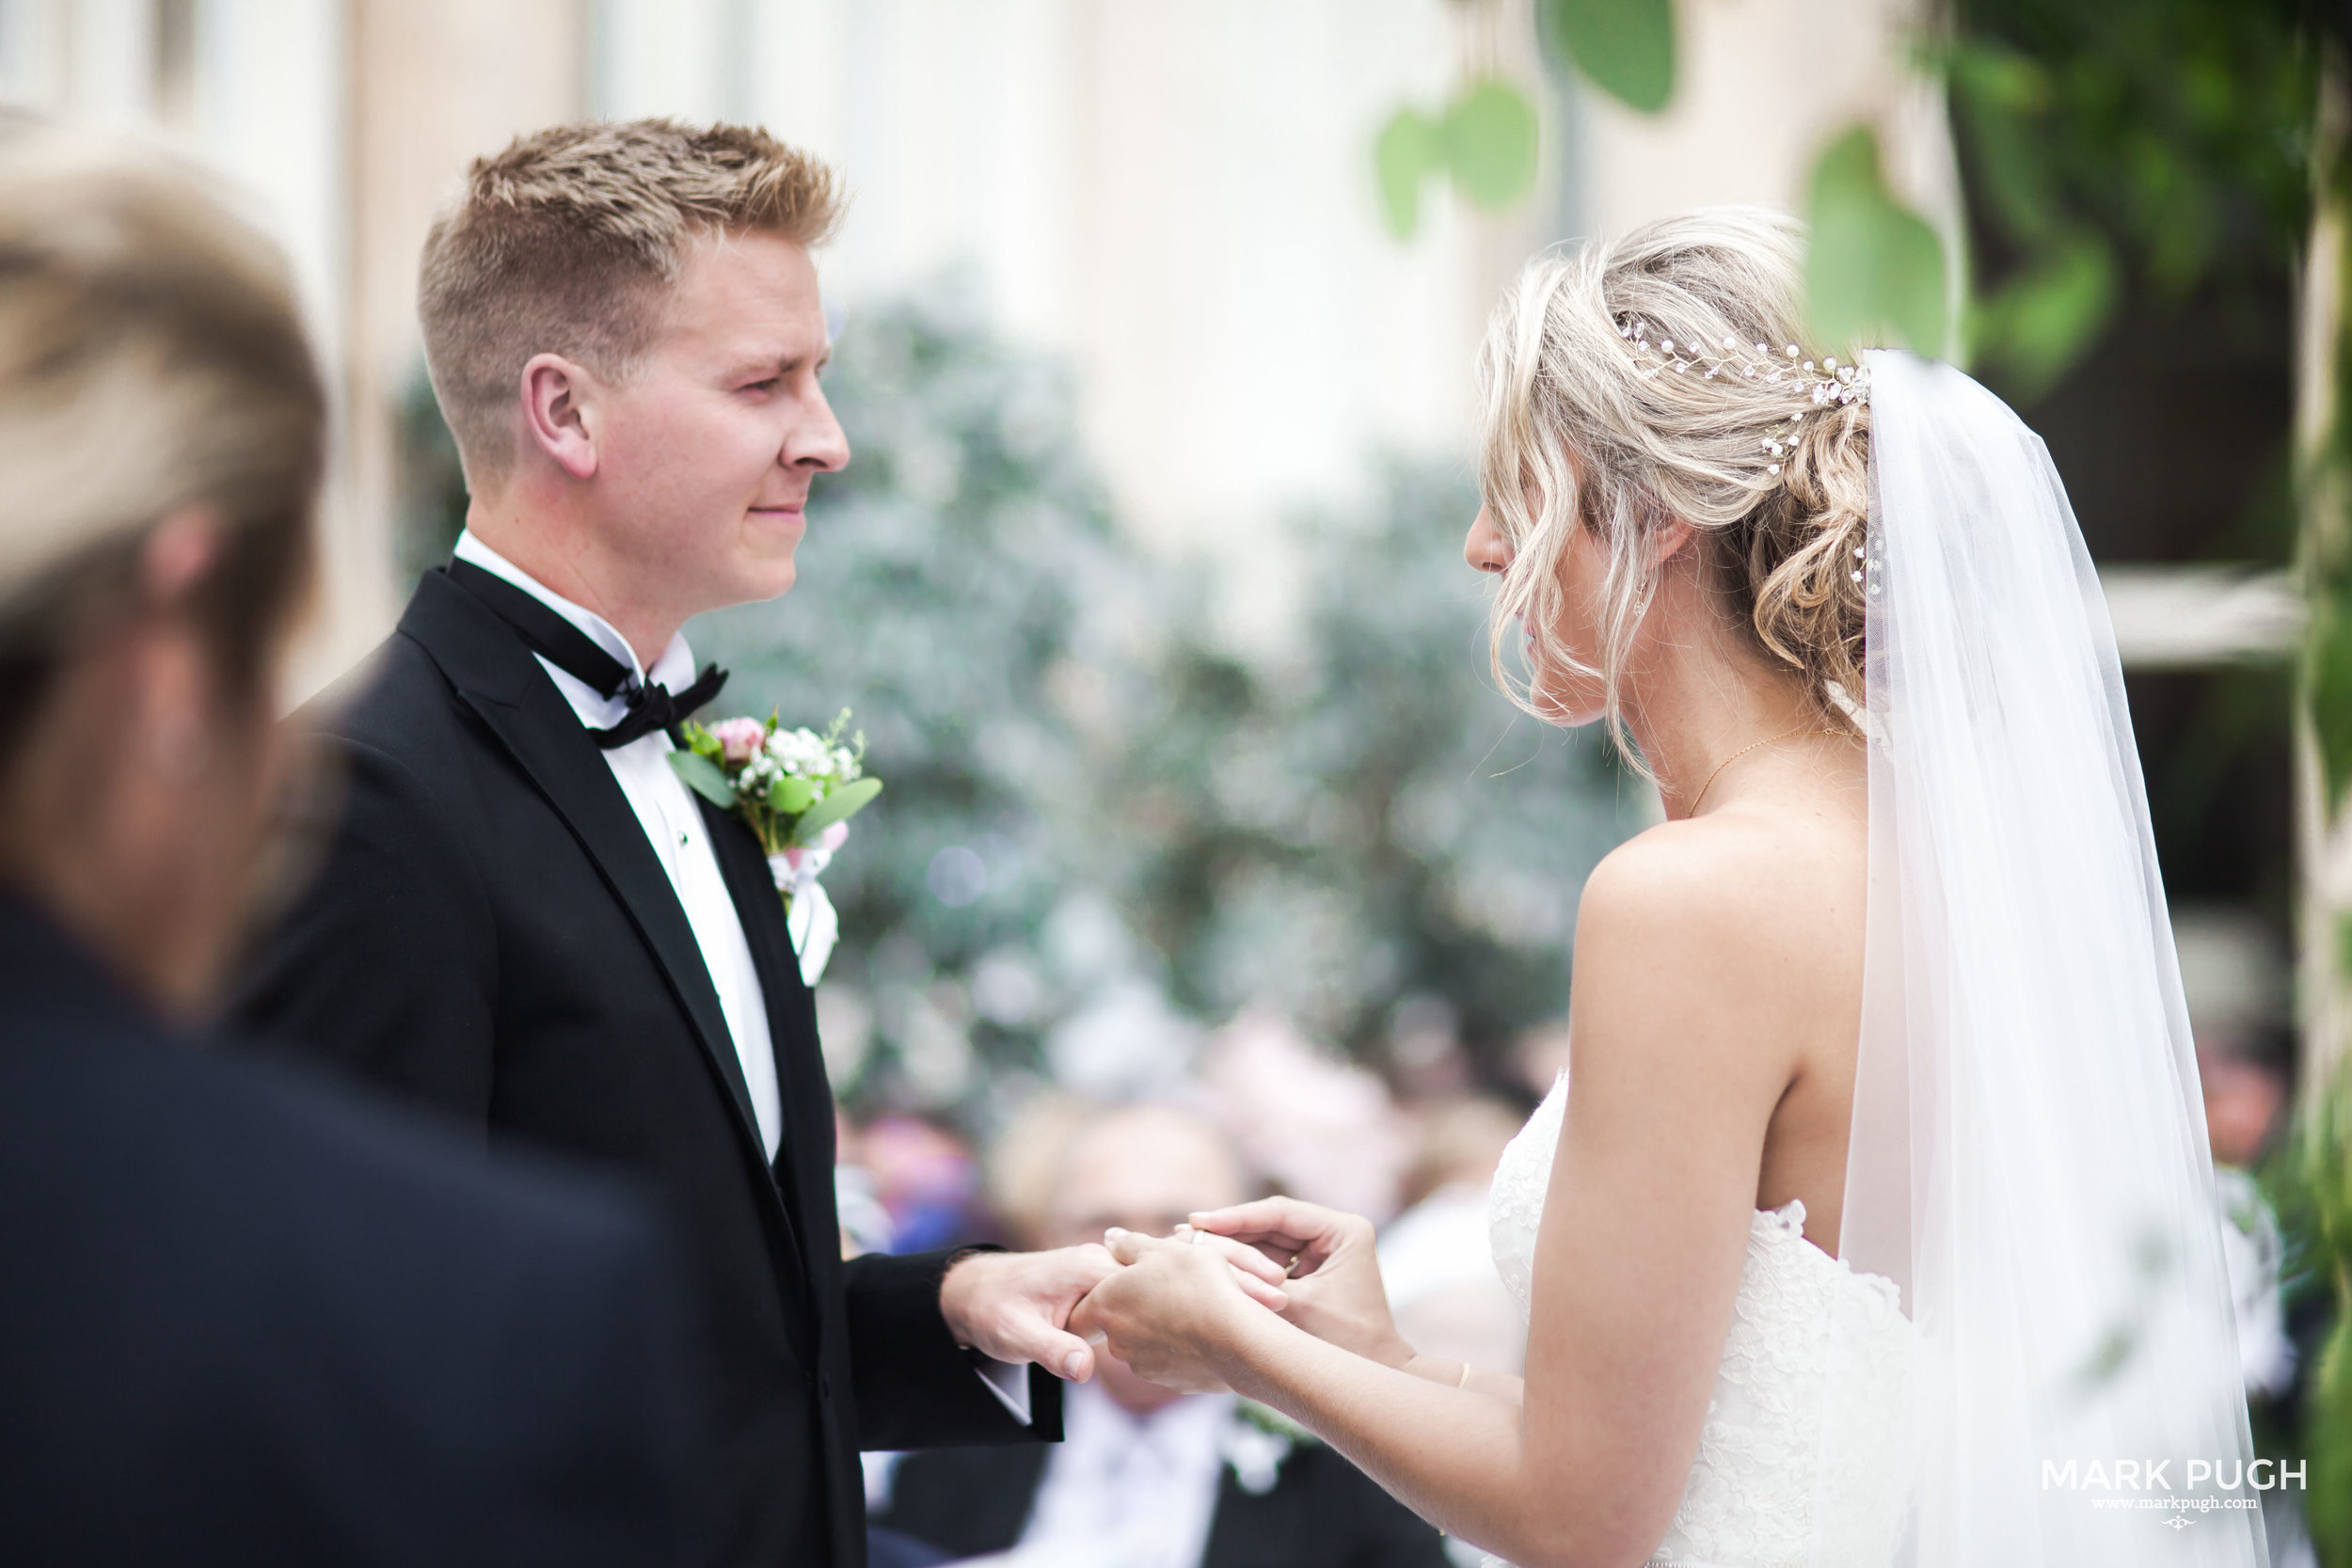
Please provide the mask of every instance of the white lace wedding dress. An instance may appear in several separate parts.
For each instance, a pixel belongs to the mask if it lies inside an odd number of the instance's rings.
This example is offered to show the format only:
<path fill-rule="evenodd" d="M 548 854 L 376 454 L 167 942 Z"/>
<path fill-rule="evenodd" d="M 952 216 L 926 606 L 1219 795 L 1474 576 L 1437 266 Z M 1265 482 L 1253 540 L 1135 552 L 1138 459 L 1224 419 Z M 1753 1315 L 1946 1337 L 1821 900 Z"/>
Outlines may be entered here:
<path fill-rule="evenodd" d="M 1754 1214 L 1735 1310 L 1697 1451 L 1672 1527 L 1648 1561 L 1652 1568 L 1882 1568 L 1893 1559 L 1904 1383 L 1915 1339 L 1891 1280 L 1853 1271 L 1804 1238 L 1801 1201 Z M 1536 1238 L 1565 1111 L 1567 1081 L 1565 1074 L 1501 1158 L 1489 1195 L 1489 1230 L 1496 1266 L 1523 1314 L 1530 1310 Z"/>

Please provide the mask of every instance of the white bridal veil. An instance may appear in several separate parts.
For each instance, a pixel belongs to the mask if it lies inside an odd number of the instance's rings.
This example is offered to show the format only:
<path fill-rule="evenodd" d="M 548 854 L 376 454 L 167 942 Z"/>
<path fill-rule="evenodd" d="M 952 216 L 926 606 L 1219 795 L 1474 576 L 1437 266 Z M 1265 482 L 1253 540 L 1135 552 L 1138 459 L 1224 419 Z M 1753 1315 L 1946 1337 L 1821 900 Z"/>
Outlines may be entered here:
<path fill-rule="evenodd" d="M 1957 370 L 1897 352 L 1868 355 L 1874 503 L 1867 562 L 1870 874 L 1865 1013 L 1840 1243 L 1851 1266 L 1896 1280 L 1916 1331 L 1894 1560 L 1909 1568 L 2265 1568 L 2252 1458 L 2196 1067 L 2113 636 L 2096 578 L 2059 480 L 2042 443 L 2001 402 Z M 1851 1568 L 1863 1556 L 1842 1522 L 1820 1511 L 1816 1568 Z M 1840 1451 L 1841 1422 L 1826 1421 L 1822 1474 L 1884 1473 L 1886 1454 Z"/>

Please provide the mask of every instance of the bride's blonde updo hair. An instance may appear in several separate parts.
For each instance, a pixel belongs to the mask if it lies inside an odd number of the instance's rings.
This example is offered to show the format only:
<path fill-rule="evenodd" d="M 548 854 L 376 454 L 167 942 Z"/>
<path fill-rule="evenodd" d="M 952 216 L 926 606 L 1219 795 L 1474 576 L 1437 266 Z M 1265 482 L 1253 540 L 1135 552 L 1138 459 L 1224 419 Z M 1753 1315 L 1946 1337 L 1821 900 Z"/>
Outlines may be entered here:
<path fill-rule="evenodd" d="M 1536 667 L 1567 670 L 1603 683 L 1611 735 L 1638 768 L 1622 719 L 1620 677 L 1658 580 L 1647 560 L 1654 531 L 1677 518 L 1695 527 L 1716 585 L 1768 654 L 1799 675 L 1824 728 L 1851 731 L 1850 705 L 1862 701 L 1870 416 L 1857 371 L 1805 345 L 1800 312 L 1803 230 L 1795 220 L 1760 208 L 1717 208 L 1683 214 L 1531 262 L 1495 317 L 1481 353 L 1482 499 L 1514 552 L 1496 602 L 1491 642 L 1498 673 L 1522 706 L 1544 717 L 1535 693 L 1503 674 L 1502 655 L 1515 617 L 1532 636 Z M 1576 528 L 1590 529 L 1607 547 L 1598 668 L 1576 657 L 1561 639 L 1563 554 Z"/>

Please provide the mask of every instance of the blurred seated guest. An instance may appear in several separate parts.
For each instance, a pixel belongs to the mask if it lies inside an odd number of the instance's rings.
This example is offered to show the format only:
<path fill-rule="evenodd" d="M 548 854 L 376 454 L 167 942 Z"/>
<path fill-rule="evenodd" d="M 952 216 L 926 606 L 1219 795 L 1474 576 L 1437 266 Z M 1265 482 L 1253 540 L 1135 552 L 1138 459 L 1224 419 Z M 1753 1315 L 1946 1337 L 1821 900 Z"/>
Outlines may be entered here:
<path fill-rule="evenodd" d="M 1434 1568 L 1446 1562 L 1442 1538 L 1330 1449 L 1228 1395 L 1181 1395 L 1138 1378 L 1126 1365 L 1104 1355 L 1097 1380 L 1067 1390 L 1064 1442 L 1057 1448 L 937 1450 L 908 1455 L 898 1467 L 878 1522 L 957 1559 L 1004 1553 L 1009 1563 L 1073 1568 Z M 1171 1106 L 1141 1105 L 1101 1112 L 1073 1133 L 1059 1160 L 1036 1247 L 1096 1241 L 1111 1226 L 1165 1236 L 1195 1211 L 1246 1199 L 1258 1191 L 1228 1142 L 1206 1121 Z"/>
<path fill-rule="evenodd" d="M 872 1171 L 866 1166 L 860 1132 L 836 1103 L 834 1110 L 835 1141 L 834 1196 L 840 1223 L 842 1257 L 845 1260 L 870 1253 L 890 1251 L 896 1226 L 881 1196 L 879 1184 Z"/>
<path fill-rule="evenodd" d="M 2285 1248 L 2276 1215 L 2251 1172 L 2266 1150 L 2289 1095 L 2284 1055 L 2241 1037 L 2200 1033 L 2196 1050 L 2214 1164 L 2215 1195 L 2222 1215 L 2223 1256 L 2232 1286 L 2242 1370 L 2249 1397 L 2280 1396 L 2292 1385 L 2296 1359 L 2296 1348 L 2288 1331 L 2281 1285 Z"/>
<path fill-rule="evenodd" d="M 678 1402 L 680 1339 L 646 1222 L 631 1202 L 539 1172 L 492 1173 L 482 1157 L 317 1088 L 197 1051 L 191 1021 L 210 1006 L 255 878 L 276 772 L 278 663 L 312 576 L 312 512 L 326 441 L 325 403 L 278 255 L 181 170 L 21 120 L 0 131 L 0 1560 L 12 1564 L 648 1564 L 675 1562 L 701 1458 Z"/>
<path fill-rule="evenodd" d="M 2297 1354 L 2287 1325 L 2280 1283 L 2284 1250 L 2277 1218 L 2251 1174 L 2269 1150 L 2291 1096 L 2291 980 L 2278 939 L 2256 915 L 2228 907 L 2182 904 L 2173 909 L 2173 932 L 2194 1043 L 2222 1225 L 2223 1257 L 2231 1281 L 2245 1387 L 2256 1401 L 2283 1395 L 2293 1384 Z"/>
<path fill-rule="evenodd" d="M 932 1121 L 911 1115 L 892 1114 L 882 1116 L 858 1131 L 859 1159 L 891 1221 L 891 1238 L 886 1252 L 907 1254 L 956 1246 L 975 1239 L 978 1217 L 975 1212 L 979 1178 L 971 1151 L 960 1135 Z"/>
<path fill-rule="evenodd" d="M 1488 1228 L 1488 1192 L 1501 1153 L 1525 1122 L 1525 1116 L 1507 1103 L 1486 1096 L 1459 1095 L 1423 1103 L 1413 1112 L 1421 1132 L 1420 1148 L 1401 1191 L 1407 1209 L 1379 1232 L 1378 1254 L 1381 1273 L 1399 1334 L 1422 1352 L 1518 1375 L 1525 1359 L 1526 1324 L 1494 1264 Z"/>
<path fill-rule="evenodd" d="M 2267 1151 L 2290 1097 L 2286 1050 L 2269 1041 L 2234 1035 L 2218 1036 L 2200 1033 L 2195 1045 L 2212 1154 L 2216 1163 L 2244 1171 L 2257 1167 Z"/>

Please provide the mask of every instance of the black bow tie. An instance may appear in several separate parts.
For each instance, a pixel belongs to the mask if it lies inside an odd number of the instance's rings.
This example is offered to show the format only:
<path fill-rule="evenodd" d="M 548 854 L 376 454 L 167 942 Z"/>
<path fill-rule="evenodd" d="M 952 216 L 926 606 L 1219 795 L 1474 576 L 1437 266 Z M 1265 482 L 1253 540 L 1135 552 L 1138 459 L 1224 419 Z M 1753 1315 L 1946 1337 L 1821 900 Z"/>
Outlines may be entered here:
<path fill-rule="evenodd" d="M 714 664 L 707 665 L 690 688 L 674 694 L 664 686 L 636 680 L 630 668 L 613 657 L 576 626 L 531 594 L 470 562 L 453 560 L 446 568 L 447 575 L 508 624 L 532 651 L 608 699 L 626 697 L 627 710 L 620 721 L 610 728 L 587 730 L 600 749 L 612 750 L 658 731 L 670 731 L 674 742 L 682 742 L 675 727 L 691 713 L 715 699 L 729 677 Z"/>

